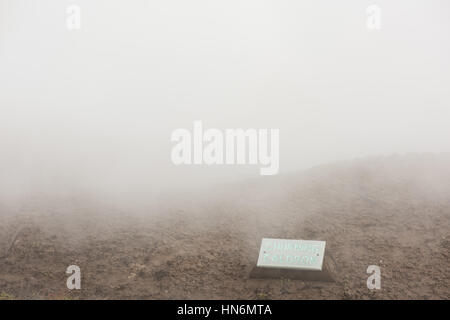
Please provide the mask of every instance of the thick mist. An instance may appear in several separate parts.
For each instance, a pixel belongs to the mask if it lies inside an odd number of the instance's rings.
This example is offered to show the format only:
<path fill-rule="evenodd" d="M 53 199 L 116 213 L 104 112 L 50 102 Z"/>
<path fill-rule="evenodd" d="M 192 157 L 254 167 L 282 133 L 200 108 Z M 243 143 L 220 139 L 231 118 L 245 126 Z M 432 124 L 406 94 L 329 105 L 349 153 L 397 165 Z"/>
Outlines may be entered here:
<path fill-rule="evenodd" d="M 171 132 L 178 128 L 192 129 L 193 121 L 201 120 L 206 128 L 280 128 L 280 175 L 327 163 L 375 155 L 388 155 L 396 153 L 450 152 L 450 134 L 450 6 L 448 1 L 296 1 L 292 0 L 272 1 L 259 0 L 237 1 L 176 0 L 164 1 L 85 0 L 65 1 L 0 0 L 0 200 L 5 201 L 35 194 L 66 195 L 88 194 L 113 201 L 141 199 L 147 201 L 170 194 L 258 177 L 260 166 L 174 166 L 171 161 Z M 66 7 L 74 3 L 81 8 L 81 30 L 68 30 Z M 368 30 L 366 9 L 372 3 L 381 8 L 381 30 Z M 277 177 L 263 177 L 269 182 Z"/>

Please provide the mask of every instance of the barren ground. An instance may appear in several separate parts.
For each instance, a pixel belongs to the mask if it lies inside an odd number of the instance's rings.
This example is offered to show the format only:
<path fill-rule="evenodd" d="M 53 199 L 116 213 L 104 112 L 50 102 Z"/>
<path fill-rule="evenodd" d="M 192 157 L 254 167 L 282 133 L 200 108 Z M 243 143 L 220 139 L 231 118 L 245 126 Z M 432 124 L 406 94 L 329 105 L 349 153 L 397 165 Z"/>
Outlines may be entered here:
<path fill-rule="evenodd" d="M 278 178 L 277 182 L 263 185 L 250 182 L 227 191 L 221 200 L 182 202 L 137 213 L 131 211 L 114 209 L 91 201 L 47 198 L 43 201 L 26 201 L 15 207 L 7 206 L 0 207 L 0 287 L 0 299 L 450 299 L 450 194 L 448 186 L 449 176 L 443 165 L 446 161 L 394 158 L 319 167 L 298 175 Z M 261 237 L 325 240 L 338 265 L 335 283 L 279 279 L 249 279 L 248 274 L 256 262 Z M 66 267 L 75 264 L 82 269 L 82 289 L 70 291 L 66 288 Z M 381 290 L 369 291 L 366 285 L 368 265 L 380 265 L 382 274 Z"/>

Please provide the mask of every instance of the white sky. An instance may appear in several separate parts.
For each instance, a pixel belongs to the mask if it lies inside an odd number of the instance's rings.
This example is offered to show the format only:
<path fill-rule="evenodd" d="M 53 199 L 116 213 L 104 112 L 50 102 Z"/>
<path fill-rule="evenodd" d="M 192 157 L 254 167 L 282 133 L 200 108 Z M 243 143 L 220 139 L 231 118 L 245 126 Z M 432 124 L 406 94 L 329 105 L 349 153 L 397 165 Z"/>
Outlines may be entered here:
<path fill-rule="evenodd" d="M 70 0 L 0 0 L 0 184 L 1 190 L 71 186 L 104 190 L 153 190 L 157 192 L 170 188 L 252 177 L 259 174 L 259 167 L 174 167 L 170 160 L 170 133 L 177 128 L 192 128 L 193 120 L 201 120 L 206 128 L 280 128 L 280 172 L 304 169 L 319 164 L 371 155 L 411 152 L 450 152 L 450 2 L 443 0 L 350 1 L 248 0 L 133 0 Z M 82 29 L 69 32 L 66 27 L 66 7 L 70 4 L 80 5 L 82 12 Z M 366 7 L 375 3 L 381 7 L 381 31 L 369 31 L 366 27 Z"/>

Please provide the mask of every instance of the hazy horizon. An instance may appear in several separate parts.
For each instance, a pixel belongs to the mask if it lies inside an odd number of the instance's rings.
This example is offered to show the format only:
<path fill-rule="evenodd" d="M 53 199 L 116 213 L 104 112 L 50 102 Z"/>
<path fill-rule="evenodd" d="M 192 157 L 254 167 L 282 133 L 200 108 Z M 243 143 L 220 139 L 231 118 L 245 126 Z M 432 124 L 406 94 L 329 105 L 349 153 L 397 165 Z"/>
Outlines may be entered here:
<path fill-rule="evenodd" d="M 450 152 L 450 62 L 450 4 L 446 1 L 344 1 L 333 3 L 326 1 L 302 2 L 290 0 L 276 1 L 134 1 L 46 1 L 0 0 L 0 188 L 2 195 L 27 193 L 36 190 L 60 191 L 65 188 L 101 194 L 143 193 L 156 194 L 258 177 L 259 166 L 174 166 L 170 160 L 171 132 L 178 128 L 192 129 L 193 121 L 201 120 L 207 128 L 280 128 L 280 174 L 306 169 L 317 165 L 362 157 L 400 153 Z M 381 30 L 368 30 L 366 8 L 373 3 L 381 8 Z M 81 8 L 81 30 L 66 29 L 67 7 L 76 4 Z"/>

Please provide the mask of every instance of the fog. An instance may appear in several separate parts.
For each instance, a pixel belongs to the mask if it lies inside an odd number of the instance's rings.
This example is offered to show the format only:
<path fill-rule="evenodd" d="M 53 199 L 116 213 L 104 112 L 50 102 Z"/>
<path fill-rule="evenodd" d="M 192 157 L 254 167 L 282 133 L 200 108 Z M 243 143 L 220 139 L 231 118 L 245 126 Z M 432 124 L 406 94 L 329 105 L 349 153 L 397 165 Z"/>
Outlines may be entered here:
<path fill-rule="evenodd" d="M 18 198 L 37 192 L 56 194 L 86 193 L 101 197 L 144 197 L 148 200 L 174 192 L 202 188 L 259 177 L 259 166 L 189 165 L 175 166 L 169 157 L 174 144 L 170 139 L 172 131 L 179 128 L 192 129 L 193 121 L 200 120 L 207 128 L 275 128 L 280 129 L 280 174 L 286 174 L 326 163 L 375 155 L 450 151 L 450 4 L 447 0 L 367 1 L 229 0 L 225 1 L 141 0 L 70 0 L 0 0 L 0 199 Z M 373 3 L 381 8 L 381 30 L 368 30 L 366 8 Z M 81 30 L 68 30 L 66 8 L 74 4 L 81 8 Z"/>

